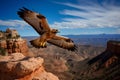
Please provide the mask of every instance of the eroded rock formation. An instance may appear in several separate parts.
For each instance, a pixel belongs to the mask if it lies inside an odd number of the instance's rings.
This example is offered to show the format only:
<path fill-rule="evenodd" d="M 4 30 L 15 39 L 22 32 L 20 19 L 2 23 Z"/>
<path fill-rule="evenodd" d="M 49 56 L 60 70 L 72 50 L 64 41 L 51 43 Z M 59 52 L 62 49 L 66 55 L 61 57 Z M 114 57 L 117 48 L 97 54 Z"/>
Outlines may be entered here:
<path fill-rule="evenodd" d="M 91 59 L 87 59 L 83 61 L 76 62 L 71 68 L 72 68 L 71 70 L 74 75 L 75 73 L 74 79 L 77 80 L 120 80 L 120 54 L 119 56 L 120 52 L 120 41 L 108 41 L 107 44 L 106 50 L 104 51 L 100 54 Z"/>
<path fill-rule="evenodd" d="M 92 64 L 94 63 L 95 65 L 96 61 L 99 66 L 103 66 L 107 68 L 111 65 L 115 63 L 119 60 L 120 56 L 120 41 L 108 41 L 107 43 L 107 47 L 105 51 L 91 60 L 87 63 Z"/>
<path fill-rule="evenodd" d="M 22 54 L 27 55 L 28 51 L 27 41 L 24 39 L 18 38 L 20 39 L 15 39 L 1 40 L 0 43 L 0 47 L 5 49 L 6 51 L 7 52 L 9 53 L 7 54 L 18 53 L 24 53 Z"/>
<path fill-rule="evenodd" d="M 43 66 L 43 62 L 44 62 L 43 58 L 39 57 L 35 57 L 29 58 L 31 57 L 25 57 L 23 54 L 19 53 L 14 53 L 9 56 L 0 56 L 0 80 L 59 80 L 58 77 L 57 77 L 51 73 L 45 71 L 44 67 Z"/>

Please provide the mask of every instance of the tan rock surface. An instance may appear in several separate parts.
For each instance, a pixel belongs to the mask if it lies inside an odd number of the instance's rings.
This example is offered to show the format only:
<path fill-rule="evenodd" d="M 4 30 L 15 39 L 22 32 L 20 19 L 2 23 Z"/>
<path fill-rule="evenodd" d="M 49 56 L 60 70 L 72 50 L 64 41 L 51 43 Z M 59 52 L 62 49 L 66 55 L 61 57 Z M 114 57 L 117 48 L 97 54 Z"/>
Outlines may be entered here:
<path fill-rule="evenodd" d="M 35 57 L 29 58 L 31 57 L 26 57 L 20 53 L 13 53 L 12 55 L 8 56 L 0 56 L 0 80 L 59 80 L 58 77 L 57 77 L 51 73 L 46 72 L 42 64 L 43 64 L 44 61 L 43 58 L 39 57 Z"/>

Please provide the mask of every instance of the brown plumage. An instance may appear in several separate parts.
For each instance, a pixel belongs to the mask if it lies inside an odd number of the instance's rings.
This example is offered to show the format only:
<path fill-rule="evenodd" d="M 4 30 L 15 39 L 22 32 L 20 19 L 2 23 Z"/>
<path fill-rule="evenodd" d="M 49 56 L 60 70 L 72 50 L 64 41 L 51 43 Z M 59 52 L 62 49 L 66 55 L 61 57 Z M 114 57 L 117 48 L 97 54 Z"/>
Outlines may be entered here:
<path fill-rule="evenodd" d="M 42 35 L 38 38 L 30 41 L 30 42 L 34 47 L 38 47 L 38 48 L 42 47 L 46 47 L 47 46 L 46 44 L 47 42 L 57 46 L 68 50 L 75 51 L 76 49 L 76 47 L 73 41 L 69 38 L 63 36 L 55 35 L 59 32 L 58 31 L 57 29 L 51 29 L 48 24 L 46 19 L 45 16 L 42 15 L 27 9 L 28 8 L 23 8 L 22 10 L 21 8 L 19 12 L 18 10 L 18 15 L 29 24 L 38 32 L 38 34 Z"/>

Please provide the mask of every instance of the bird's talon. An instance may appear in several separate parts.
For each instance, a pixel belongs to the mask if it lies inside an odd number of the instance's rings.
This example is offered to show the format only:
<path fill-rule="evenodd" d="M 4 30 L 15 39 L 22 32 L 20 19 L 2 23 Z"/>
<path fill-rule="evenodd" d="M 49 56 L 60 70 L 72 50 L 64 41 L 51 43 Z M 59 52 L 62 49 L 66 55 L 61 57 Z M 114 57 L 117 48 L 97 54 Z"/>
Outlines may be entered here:
<path fill-rule="evenodd" d="M 40 48 L 41 46 L 42 48 L 46 47 L 46 43 L 45 42 L 41 42 L 40 44 Z"/>
<path fill-rule="evenodd" d="M 46 43 L 44 42 L 42 46 L 45 47 Z"/>

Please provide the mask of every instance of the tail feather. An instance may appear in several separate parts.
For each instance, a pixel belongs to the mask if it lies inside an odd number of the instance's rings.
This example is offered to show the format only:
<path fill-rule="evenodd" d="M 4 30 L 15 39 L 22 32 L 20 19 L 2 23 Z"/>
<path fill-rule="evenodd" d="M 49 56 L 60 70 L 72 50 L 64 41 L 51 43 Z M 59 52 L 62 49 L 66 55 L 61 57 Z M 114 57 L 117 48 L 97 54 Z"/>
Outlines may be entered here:
<path fill-rule="evenodd" d="M 40 41 L 39 43 L 40 38 L 38 38 L 30 41 L 31 45 L 32 45 L 37 48 L 40 48 Z"/>

